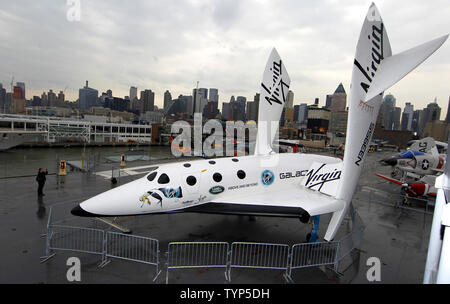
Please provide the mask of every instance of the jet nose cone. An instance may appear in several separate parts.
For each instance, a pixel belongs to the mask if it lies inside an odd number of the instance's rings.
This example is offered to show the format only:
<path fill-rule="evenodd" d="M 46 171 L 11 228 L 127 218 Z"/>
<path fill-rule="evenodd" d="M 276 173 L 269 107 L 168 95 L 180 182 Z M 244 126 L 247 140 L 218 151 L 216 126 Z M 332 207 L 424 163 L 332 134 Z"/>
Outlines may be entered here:
<path fill-rule="evenodd" d="M 80 207 L 82 206 L 78 205 L 72 209 L 71 212 L 72 215 L 84 217 L 97 217 L 98 215 L 88 212 L 82 208 Z"/>
<path fill-rule="evenodd" d="M 382 163 L 386 165 L 395 166 L 397 165 L 397 159 L 395 158 L 389 158 L 381 160 Z"/>

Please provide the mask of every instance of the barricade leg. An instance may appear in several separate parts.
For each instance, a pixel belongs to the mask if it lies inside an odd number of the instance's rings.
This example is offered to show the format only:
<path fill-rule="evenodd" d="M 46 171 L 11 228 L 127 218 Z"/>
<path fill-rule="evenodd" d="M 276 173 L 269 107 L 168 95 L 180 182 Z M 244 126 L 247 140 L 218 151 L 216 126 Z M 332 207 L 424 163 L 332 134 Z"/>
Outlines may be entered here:
<path fill-rule="evenodd" d="M 154 276 L 153 282 L 155 282 L 159 276 L 161 272 L 160 267 L 160 262 L 159 258 L 160 252 L 158 249 L 157 254 L 156 270 L 155 278 Z"/>
<path fill-rule="evenodd" d="M 225 278 L 230 284 L 231 282 L 231 263 L 232 251 L 228 251 L 227 254 L 227 264 L 225 272 Z"/>
<path fill-rule="evenodd" d="M 50 247 L 50 244 L 52 236 L 52 229 L 49 227 L 45 236 L 46 239 L 45 244 L 45 256 L 41 257 L 41 263 L 43 263 L 45 262 L 54 256 L 55 256 L 56 253 L 52 253 L 52 251 Z"/>
<path fill-rule="evenodd" d="M 166 284 L 168 284 L 169 274 L 169 252 L 166 252 L 165 257 L 166 255 Z"/>

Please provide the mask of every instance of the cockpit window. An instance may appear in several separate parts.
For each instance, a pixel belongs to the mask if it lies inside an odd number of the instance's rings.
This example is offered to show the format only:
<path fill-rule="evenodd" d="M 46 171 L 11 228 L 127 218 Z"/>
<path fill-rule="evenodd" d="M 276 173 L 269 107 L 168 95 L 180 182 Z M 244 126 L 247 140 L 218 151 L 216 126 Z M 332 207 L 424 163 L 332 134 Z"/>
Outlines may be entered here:
<path fill-rule="evenodd" d="M 166 184 L 170 182 L 170 180 L 167 174 L 163 173 L 163 175 L 162 173 L 158 179 L 158 183 L 161 184 Z"/>
<path fill-rule="evenodd" d="M 156 170 L 155 172 L 153 172 L 147 176 L 147 178 L 149 181 L 153 181 L 157 174 Z"/>

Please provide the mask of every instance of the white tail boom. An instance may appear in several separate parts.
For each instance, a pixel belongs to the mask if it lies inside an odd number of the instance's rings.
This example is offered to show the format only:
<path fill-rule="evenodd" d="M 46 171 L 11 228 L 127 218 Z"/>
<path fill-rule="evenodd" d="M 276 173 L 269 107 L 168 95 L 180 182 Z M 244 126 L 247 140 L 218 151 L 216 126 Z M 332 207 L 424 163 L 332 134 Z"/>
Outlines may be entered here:
<path fill-rule="evenodd" d="M 346 213 L 357 186 L 370 142 L 375 129 L 375 125 L 381 104 L 384 91 L 401 79 L 426 59 L 444 43 L 448 35 L 436 39 L 396 55 L 392 56 L 390 44 L 383 21 L 374 3 L 372 3 L 366 16 L 357 45 L 352 74 L 352 78 L 349 97 L 349 111 L 342 176 L 337 192 L 336 198 L 345 201 L 345 208 L 333 213 L 324 239 L 330 241 L 334 238 Z"/>

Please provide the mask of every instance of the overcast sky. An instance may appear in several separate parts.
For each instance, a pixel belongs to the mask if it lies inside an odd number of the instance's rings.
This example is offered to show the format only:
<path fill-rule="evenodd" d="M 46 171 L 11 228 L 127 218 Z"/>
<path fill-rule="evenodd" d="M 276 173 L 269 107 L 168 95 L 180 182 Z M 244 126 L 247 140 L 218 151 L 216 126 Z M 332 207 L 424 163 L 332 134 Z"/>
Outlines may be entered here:
<path fill-rule="evenodd" d="M 67 13 L 72 6 L 66 0 L 14 1 L 0 0 L 0 81 L 9 92 L 11 78 L 26 83 L 27 99 L 50 89 L 58 92 L 66 88 L 66 99 L 74 100 L 78 99 L 78 90 L 89 79 L 89 86 L 98 89 L 100 94 L 110 88 L 115 96 L 122 97 L 129 94 L 129 86 L 137 86 L 138 90 L 151 89 L 156 93 L 156 105 L 161 106 L 164 92 L 167 88 L 175 99 L 179 94 L 190 95 L 198 80 L 200 87 L 219 89 L 220 102 L 228 102 L 232 95 L 243 95 L 250 101 L 258 90 L 265 64 L 272 48 L 277 49 L 291 78 L 291 90 L 295 93 L 294 104 L 312 103 L 315 97 L 320 97 L 320 104 L 324 105 L 326 94 L 332 94 L 341 81 L 349 93 L 352 65 L 357 41 L 364 18 L 372 1 L 352 0 L 227 0 L 106 1 L 80 0 L 81 21 L 68 22 Z M 394 54 L 424 42 L 446 34 L 450 31 L 450 0 L 387 0 L 375 2 L 385 23 Z M 412 102 L 415 109 L 423 108 L 436 97 L 442 110 L 441 119 L 445 119 L 450 93 L 450 42 L 448 41 L 422 65 L 389 90 L 397 99 L 397 106 L 404 107 L 405 102 Z"/>

